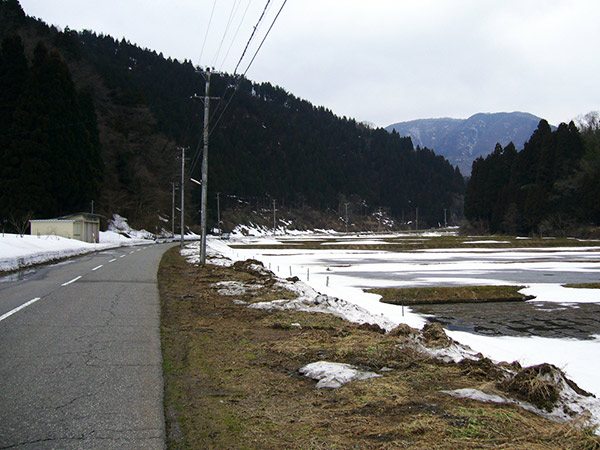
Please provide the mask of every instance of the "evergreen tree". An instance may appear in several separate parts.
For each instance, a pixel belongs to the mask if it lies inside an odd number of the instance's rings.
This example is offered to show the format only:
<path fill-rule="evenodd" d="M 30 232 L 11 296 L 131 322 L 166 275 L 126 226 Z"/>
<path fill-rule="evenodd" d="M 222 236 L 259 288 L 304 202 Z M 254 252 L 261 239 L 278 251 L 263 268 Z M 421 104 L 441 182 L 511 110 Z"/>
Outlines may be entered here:
<path fill-rule="evenodd" d="M 574 123 L 562 124 L 553 132 L 546 121 L 542 120 L 534 133 L 521 152 L 517 153 L 512 143 L 503 149 L 498 145 L 493 153 L 485 159 L 480 158 L 474 162 L 472 176 L 467 186 L 465 205 L 465 216 L 471 221 L 485 220 L 491 232 L 531 233 L 552 231 L 556 233 L 564 233 L 565 229 L 577 222 L 592 220 L 598 224 L 596 201 L 598 191 L 594 184 L 597 179 L 597 172 L 589 167 L 598 167 L 595 151 L 585 148 L 585 142 Z M 590 216 L 589 211 L 595 211 Z"/>
<path fill-rule="evenodd" d="M 77 94 L 67 66 L 56 53 L 49 52 L 40 42 L 35 49 L 33 62 L 22 94 L 13 113 L 13 118 L 5 148 L 6 165 L 3 172 L 2 210 L 21 217 L 31 211 L 37 217 L 49 217 L 73 212 L 82 208 L 98 193 L 99 180 L 102 174 L 99 143 L 93 107 L 89 99 Z M 86 106 L 81 108 L 80 102 Z"/>
<path fill-rule="evenodd" d="M 7 32 L 13 32 L 17 28 L 23 25 L 26 20 L 26 16 L 18 0 L 0 0 L 0 30 Z"/>

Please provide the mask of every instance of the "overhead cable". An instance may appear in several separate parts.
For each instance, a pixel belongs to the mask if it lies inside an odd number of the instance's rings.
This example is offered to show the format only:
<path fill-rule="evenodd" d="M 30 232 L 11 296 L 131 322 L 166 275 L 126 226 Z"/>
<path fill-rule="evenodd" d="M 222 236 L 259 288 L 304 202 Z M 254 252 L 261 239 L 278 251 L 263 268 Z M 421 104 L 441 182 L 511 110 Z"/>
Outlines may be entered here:
<path fill-rule="evenodd" d="M 254 27 L 253 31 L 250 37 L 240 58 L 236 66 L 234 72 L 234 76 L 237 72 L 237 70 L 242 61 L 251 42 L 269 6 L 271 0 L 267 0 L 267 2 L 259 19 L 257 23 Z"/>
<path fill-rule="evenodd" d="M 212 9 L 207 28 L 199 59 L 198 64 L 199 65 L 201 65 L 202 58 L 204 50 L 207 40 L 211 25 L 217 1 L 218 0 L 214 0 L 213 6 Z"/>
<path fill-rule="evenodd" d="M 239 23 L 235 33 L 233 37 L 226 53 L 224 57 L 220 66 L 219 71 L 222 71 L 222 69 L 236 39 L 246 16 L 250 6 L 253 0 L 249 0 L 243 15 Z"/>
<path fill-rule="evenodd" d="M 237 9 L 236 7 L 239 6 L 240 0 L 233 0 L 231 9 L 227 23 L 222 37 L 217 51 L 213 61 L 213 66 L 216 65 L 225 39 L 230 27 L 233 20 L 234 14 Z"/>
<path fill-rule="evenodd" d="M 245 71 L 243 75 L 245 76 L 256 57 L 261 48 L 278 18 L 288 0 L 284 0 L 283 4 L 282 5 L 272 23 L 260 44 L 253 57 Z"/>
<path fill-rule="evenodd" d="M 245 76 L 250 68 L 266 39 L 273 27 L 278 18 L 287 2 L 287 0 L 284 1 L 277 14 L 255 53 L 244 73 L 239 79 L 235 86 L 232 94 L 222 111 L 218 118 L 215 122 L 210 130 L 211 135 L 228 108 L 240 85 Z"/>

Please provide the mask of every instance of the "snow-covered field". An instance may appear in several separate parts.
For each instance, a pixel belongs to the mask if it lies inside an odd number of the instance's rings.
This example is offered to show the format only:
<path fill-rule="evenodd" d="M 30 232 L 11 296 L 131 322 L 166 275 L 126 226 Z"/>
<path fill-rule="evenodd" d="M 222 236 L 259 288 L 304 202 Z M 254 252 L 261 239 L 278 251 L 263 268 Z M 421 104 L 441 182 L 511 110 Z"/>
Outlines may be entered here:
<path fill-rule="evenodd" d="M 382 324 L 390 323 L 395 324 L 405 323 L 416 328 L 422 328 L 427 319 L 406 308 L 379 302 L 379 296 L 363 292 L 365 288 L 410 286 L 508 284 L 529 286 L 521 292 L 537 297 L 534 301 L 553 302 L 575 309 L 580 302 L 600 303 L 600 289 L 572 289 L 561 286 L 565 282 L 600 281 L 600 248 L 495 249 L 450 249 L 407 252 L 363 251 L 335 249 L 346 241 L 375 243 L 383 238 L 378 236 L 335 236 L 335 245 L 324 245 L 322 250 L 288 249 L 284 250 L 243 248 L 244 244 L 253 246 L 285 242 L 289 245 L 295 239 L 321 239 L 330 241 L 333 237 L 305 236 L 297 237 L 283 236 L 245 237 L 236 235 L 230 241 L 210 240 L 208 246 L 210 251 L 233 260 L 257 259 L 281 278 L 296 276 L 320 293 L 341 299 L 357 306 L 366 313 L 363 321 Z M 445 330 L 453 339 L 496 361 L 518 361 L 524 366 L 547 362 L 559 367 L 582 388 L 600 397 L 600 334 L 585 340 L 544 338 L 533 334 L 527 337 L 485 336 L 466 332 Z M 593 413 L 600 423 L 600 404 L 593 407 Z M 242 248 L 232 248 L 227 244 L 236 244 Z M 524 282 L 523 277 L 530 277 L 532 282 Z M 553 283 L 543 282 L 553 278 Z"/>

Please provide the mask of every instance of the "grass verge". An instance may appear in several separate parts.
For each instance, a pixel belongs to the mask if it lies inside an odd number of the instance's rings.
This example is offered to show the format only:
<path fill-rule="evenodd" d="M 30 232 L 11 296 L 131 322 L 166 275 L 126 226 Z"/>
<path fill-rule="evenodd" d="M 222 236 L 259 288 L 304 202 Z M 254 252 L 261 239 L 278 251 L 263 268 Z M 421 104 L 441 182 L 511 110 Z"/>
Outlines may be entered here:
<path fill-rule="evenodd" d="M 523 301 L 534 298 L 517 292 L 525 287 L 523 286 L 462 286 L 460 287 L 438 287 L 416 288 L 382 288 L 372 289 L 368 291 L 382 296 L 381 301 L 385 303 L 404 305 L 441 304 L 448 303 L 472 303 L 495 302 Z"/>
<path fill-rule="evenodd" d="M 175 248 L 165 254 L 159 270 L 159 287 L 161 295 L 161 332 L 165 388 L 165 410 L 169 449 L 386 449 L 409 448 L 465 449 L 484 448 L 529 449 L 600 448 L 600 441 L 586 429 L 558 424 L 511 405 L 488 404 L 450 397 L 440 391 L 479 386 L 488 382 L 492 372 L 479 363 L 461 364 L 443 363 L 404 345 L 405 335 L 417 330 L 385 334 L 375 327 L 352 324 L 329 315 L 287 311 L 265 311 L 248 308 L 246 304 L 287 294 L 270 277 L 251 271 L 248 266 L 224 267 L 213 266 L 195 267 L 184 262 Z M 347 363 L 378 372 L 382 377 L 347 384 L 338 389 L 316 389 L 314 381 L 299 375 L 299 368 L 319 360 Z M 222 289 L 223 281 L 235 282 L 246 289 Z"/>

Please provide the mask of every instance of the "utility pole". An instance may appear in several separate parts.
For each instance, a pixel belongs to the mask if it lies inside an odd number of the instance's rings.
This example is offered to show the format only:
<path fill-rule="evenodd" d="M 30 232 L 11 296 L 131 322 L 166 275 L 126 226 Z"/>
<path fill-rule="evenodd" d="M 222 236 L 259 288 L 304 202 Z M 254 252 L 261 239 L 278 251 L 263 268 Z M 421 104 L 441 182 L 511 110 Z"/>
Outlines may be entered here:
<path fill-rule="evenodd" d="M 220 237 L 221 235 L 221 228 L 220 209 L 220 193 L 217 193 L 217 211 L 218 227 L 218 231 Z"/>
<path fill-rule="evenodd" d="M 276 228 L 276 201 L 274 198 L 272 202 L 273 204 L 273 233 L 275 236 Z"/>
<path fill-rule="evenodd" d="M 419 228 L 418 223 L 418 219 L 419 221 L 418 216 L 419 209 L 417 206 L 416 208 L 416 230 L 417 232 Z"/>
<path fill-rule="evenodd" d="M 348 231 L 348 207 L 349 203 L 347 201 L 345 204 L 345 224 L 346 234 Z"/>
<path fill-rule="evenodd" d="M 207 70 L 204 105 L 204 128 L 203 139 L 204 143 L 202 164 L 201 209 L 201 235 L 200 258 L 200 263 L 205 265 L 206 259 L 206 234 L 207 220 L 206 216 L 207 206 L 207 182 L 208 160 L 208 145 L 209 123 L 209 107 L 210 99 L 209 95 L 211 70 Z"/>
<path fill-rule="evenodd" d="M 184 198 L 185 174 L 184 176 L 185 168 L 185 149 L 183 146 L 181 149 L 182 153 L 181 158 L 181 212 L 181 227 L 180 246 L 183 247 L 184 243 Z"/>
<path fill-rule="evenodd" d="M 205 94 L 204 103 L 204 130 L 203 137 L 204 143 L 202 163 L 202 181 L 201 212 L 201 234 L 200 257 L 201 264 L 205 264 L 206 260 L 206 247 L 207 225 L 207 212 L 208 162 L 209 125 L 209 113 L 210 99 L 215 97 L 210 97 L 210 78 L 211 74 L 210 69 L 207 69 L 206 76 Z"/>
<path fill-rule="evenodd" d="M 177 186 L 177 182 L 171 182 L 172 188 L 172 207 L 171 224 L 172 238 L 174 238 L 175 220 L 175 187 Z"/>

